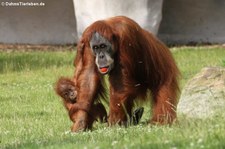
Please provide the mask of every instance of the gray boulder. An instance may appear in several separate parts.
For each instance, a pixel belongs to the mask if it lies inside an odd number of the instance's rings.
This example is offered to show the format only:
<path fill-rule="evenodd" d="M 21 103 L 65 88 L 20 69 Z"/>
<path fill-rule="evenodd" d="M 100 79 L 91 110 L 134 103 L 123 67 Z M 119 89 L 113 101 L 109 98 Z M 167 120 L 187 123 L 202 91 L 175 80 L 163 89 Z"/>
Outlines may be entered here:
<path fill-rule="evenodd" d="M 225 106 L 225 68 L 213 67 L 202 68 L 201 72 L 196 75 L 189 81 L 188 82 L 184 88 L 181 94 L 181 96 L 177 109 L 178 113 L 180 113 L 184 114 L 188 117 L 199 118 L 209 118 L 213 116 L 225 116 L 224 111 L 223 113 Z"/>

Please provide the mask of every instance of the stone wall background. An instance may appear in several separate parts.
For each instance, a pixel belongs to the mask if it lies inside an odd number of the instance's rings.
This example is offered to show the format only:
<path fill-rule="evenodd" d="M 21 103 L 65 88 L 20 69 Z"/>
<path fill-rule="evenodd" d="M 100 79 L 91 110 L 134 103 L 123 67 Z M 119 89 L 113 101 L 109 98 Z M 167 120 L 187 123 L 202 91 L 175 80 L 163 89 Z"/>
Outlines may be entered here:
<path fill-rule="evenodd" d="M 171 44 L 178 44 L 201 43 L 225 43 L 225 0 L 164 0 L 163 13 L 163 17 L 158 34 L 158 37 L 165 42 Z"/>
<path fill-rule="evenodd" d="M 30 0 L 32 1 L 24 0 L 19 0 L 21 2 L 41 2 L 45 3 L 45 6 L 40 6 L 36 7 L 32 6 L 2 6 L 1 7 L 2 3 L 11 2 L 18 2 L 18 0 L 4 0 L 0 0 L 0 43 L 12 44 L 16 44 L 20 43 L 25 44 L 68 44 L 77 42 L 76 19 L 75 21 L 74 13 L 73 4 L 72 0 Z"/>
<path fill-rule="evenodd" d="M 45 6 L 40 7 L 18 6 L 3 6 L 2 3 L 11 2 L 18 2 L 18 0 L 0 0 L 0 43 L 13 44 L 70 44 L 77 43 L 78 39 L 85 28 L 93 22 L 93 21 L 117 15 L 124 15 L 130 17 L 139 23 L 144 28 L 152 32 L 162 40 L 169 44 L 209 43 L 225 43 L 225 0 L 169 0 L 122 0 L 115 0 L 111 1 L 103 0 L 63 0 L 65 1 L 57 0 L 52 1 L 46 0 L 33 0 L 29 1 L 25 0 L 19 0 L 22 2 L 41 2 L 45 3 Z"/>

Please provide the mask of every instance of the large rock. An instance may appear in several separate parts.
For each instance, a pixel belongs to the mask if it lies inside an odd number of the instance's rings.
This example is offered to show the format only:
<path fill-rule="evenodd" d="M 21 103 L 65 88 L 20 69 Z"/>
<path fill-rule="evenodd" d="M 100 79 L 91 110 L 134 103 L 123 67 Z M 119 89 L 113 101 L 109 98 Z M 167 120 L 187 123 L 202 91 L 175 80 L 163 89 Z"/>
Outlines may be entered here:
<path fill-rule="evenodd" d="M 75 15 L 77 20 L 77 26 L 78 36 L 80 37 L 85 28 L 95 21 L 100 19 L 104 19 L 110 17 L 120 15 L 124 15 L 133 19 L 137 22 L 144 28 L 150 31 L 155 34 L 157 33 L 162 16 L 162 11 L 161 13 L 163 0 L 128 0 L 130 1 L 115 0 L 73 0 L 74 2 L 75 11 Z"/>
<path fill-rule="evenodd" d="M 213 116 L 225 116 L 224 112 L 225 102 L 225 68 L 212 67 L 208 67 L 203 69 L 202 69 L 200 73 L 199 73 L 187 83 L 182 92 L 179 104 L 178 105 L 178 110 L 177 108 L 178 113 L 182 113 L 189 117 L 200 118 L 209 118 Z"/>

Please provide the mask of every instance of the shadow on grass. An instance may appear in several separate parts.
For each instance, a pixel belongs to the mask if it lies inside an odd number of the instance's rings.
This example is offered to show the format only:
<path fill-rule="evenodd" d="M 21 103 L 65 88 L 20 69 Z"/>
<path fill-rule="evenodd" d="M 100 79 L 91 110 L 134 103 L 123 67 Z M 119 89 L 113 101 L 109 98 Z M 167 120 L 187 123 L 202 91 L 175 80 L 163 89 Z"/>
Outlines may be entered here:
<path fill-rule="evenodd" d="M 58 67 L 66 65 L 71 66 L 73 65 L 73 61 L 75 54 L 71 52 L 72 53 L 66 52 L 26 52 L 18 53 L 20 52 L 6 53 L 2 52 L 1 54 L 0 52 L 0 73 L 11 72 L 19 72 L 25 70 L 35 70 L 43 68 Z"/>

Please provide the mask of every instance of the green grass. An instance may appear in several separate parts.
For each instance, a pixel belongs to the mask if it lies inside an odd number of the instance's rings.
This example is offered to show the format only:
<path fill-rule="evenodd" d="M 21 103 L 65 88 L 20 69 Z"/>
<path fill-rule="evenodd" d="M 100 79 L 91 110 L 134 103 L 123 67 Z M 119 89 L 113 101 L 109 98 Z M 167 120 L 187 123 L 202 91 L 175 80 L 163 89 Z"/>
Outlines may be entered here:
<path fill-rule="evenodd" d="M 150 118 L 148 105 L 145 105 L 145 112 L 141 124 L 135 126 L 131 126 L 127 128 L 115 126 L 116 127 L 109 127 L 105 124 L 95 123 L 93 131 L 77 133 L 69 133 L 70 127 L 72 125 L 62 104 L 59 97 L 56 96 L 53 89 L 54 83 L 59 76 L 72 76 L 74 71 L 73 60 L 76 52 L 11 52 L 13 53 L 0 52 L 0 148 L 50 148 L 54 149 L 83 148 L 113 148 L 117 149 L 124 148 L 131 148 L 136 149 L 141 148 L 166 149 L 164 148 L 175 149 L 184 148 L 189 149 L 214 148 L 225 148 L 225 117 L 218 117 L 200 120 L 201 119 L 190 119 L 178 113 L 179 123 L 172 126 L 150 126 L 145 123 Z M 179 48 L 173 48 L 173 53 L 182 74 L 181 87 L 202 68 L 208 66 L 225 66 L 225 49 L 218 47 L 183 47 Z M 222 113 L 225 111 L 217 111 Z"/>
<path fill-rule="evenodd" d="M 5 73 L 8 71 L 12 71 L 19 72 L 17 71 L 35 70 L 49 68 L 53 67 L 68 66 L 74 61 L 72 60 L 74 56 L 69 55 L 70 53 L 63 52 L 59 52 L 55 54 L 52 53 L 54 52 L 34 52 L 36 53 L 30 52 L 21 52 L 7 53 L 1 52 L 0 59 L 0 73 Z"/>

